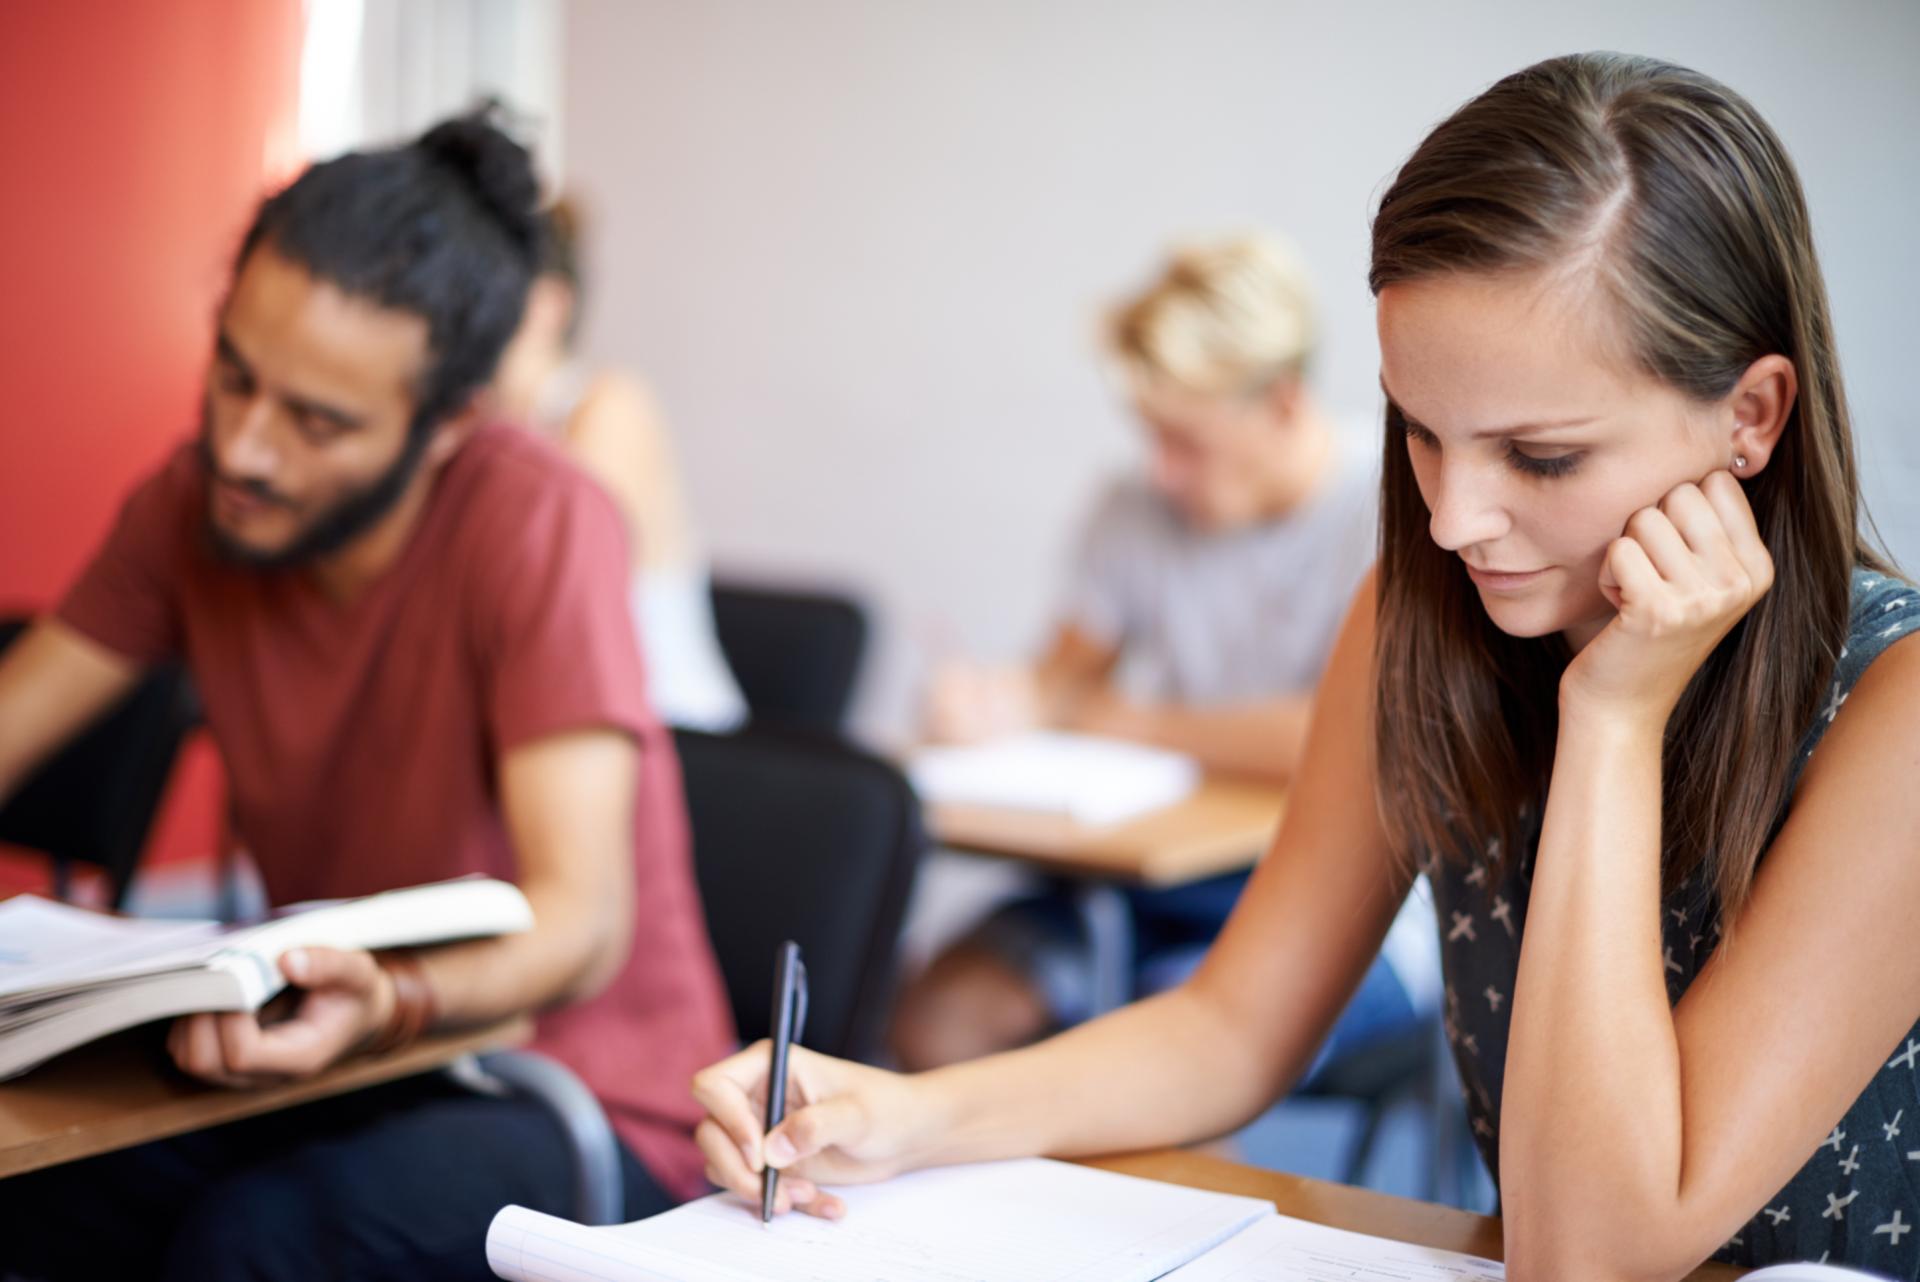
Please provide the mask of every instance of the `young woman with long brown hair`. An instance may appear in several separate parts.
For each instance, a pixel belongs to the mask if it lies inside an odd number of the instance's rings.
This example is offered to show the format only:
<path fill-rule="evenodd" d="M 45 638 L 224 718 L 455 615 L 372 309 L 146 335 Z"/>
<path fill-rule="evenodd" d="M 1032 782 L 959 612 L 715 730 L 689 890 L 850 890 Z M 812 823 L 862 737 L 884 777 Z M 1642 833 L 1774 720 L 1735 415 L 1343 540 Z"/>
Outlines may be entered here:
<path fill-rule="evenodd" d="M 1862 542 L 1849 422 L 1804 197 L 1780 142 L 1747 102 L 1706 76 L 1643 58 L 1583 54 L 1510 75 L 1454 114 L 1421 144 L 1383 199 L 1372 234 L 1386 424 L 1380 564 L 1355 603 L 1323 684 L 1290 813 L 1224 934 L 1188 984 L 1039 1045 L 916 1077 L 797 1054 L 798 1110 L 769 1138 L 760 1133 L 764 1047 L 713 1065 L 694 1084 L 709 1113 L 699 1136 L 716 1183 L 753 1195 L 763 1158 L 788 1170 L 781 1201 L 830 1217 L 843 1207 L 821 1187 L 927 1165 L 1037 1153 L 1075 1155 L 1176 1144 L 1230 1131 L 1263 1110 L 1300 1071 L 1369 962 L 1418 867 L 1431 873 L 1445 946 L 1449 1027 L 1477 1134 L 1502 1192 L 1509 1274 L 1516 1279 L 1675 1279 L 1710 1255 L 1743 1263 L 1820 1257 L 1920 1279 L 1920 955 L 1911 938 L 1920 907 L 1920 642 L 1920 596 Z"/>

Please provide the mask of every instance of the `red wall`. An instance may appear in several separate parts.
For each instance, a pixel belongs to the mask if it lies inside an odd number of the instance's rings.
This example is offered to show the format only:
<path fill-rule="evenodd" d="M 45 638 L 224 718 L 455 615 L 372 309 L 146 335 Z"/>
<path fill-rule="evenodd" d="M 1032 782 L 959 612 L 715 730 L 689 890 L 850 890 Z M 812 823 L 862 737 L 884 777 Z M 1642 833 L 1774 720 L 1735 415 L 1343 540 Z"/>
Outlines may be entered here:
<path fill-rule="evenodd" d="M 299 0 L 8 0 L 0 15 L 0 609 L 50 605 L 104 533 L 121 498 L 139 476 L 192 428 L 214 311 L 233 246 L 263 185 L 286 175 L 294 161 L 300 27 Z M 215 833 L 217 767 L 202 743 L 184 761 L 157 835 L 165 853 L 209 851 Z"/>

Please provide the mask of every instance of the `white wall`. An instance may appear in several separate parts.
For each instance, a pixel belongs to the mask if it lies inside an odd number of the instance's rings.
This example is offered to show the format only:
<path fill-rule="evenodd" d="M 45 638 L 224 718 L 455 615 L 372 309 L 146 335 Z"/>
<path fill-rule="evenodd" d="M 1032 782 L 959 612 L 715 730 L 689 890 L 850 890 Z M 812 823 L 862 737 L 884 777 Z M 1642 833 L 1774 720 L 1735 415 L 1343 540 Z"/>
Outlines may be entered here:
<path fill-rule="evenodd" d="M 499 95 L 516 108 L 516 126 L 535 144 L 549 172 L 557 172 L 564 162 L 564 138 L 559 124 L 562 0 L 313 0 L 306 6 L 300 91 L 300 141 L 306 156 L 320 158 L 368 145 L 383 145 L 411 137 L 447 116 L 470 109 L 482 96 Z"/>
<path fill-rule="evenodd" d="M 564 113 L 568 182 L 589 197 L 599 235 L 587 349 L 650 374 L 677 429 L 695 506 L 720 565 L 830 575 L 870 589 L 888 632 L 863 718 L 871 729 L 899 727 L 919 654 L 943 631 L 974 652 L 1010 657 L 1042 635 L 1065 543 L 1098 477 L 1132 457 L 1132 431 L 1092 356 L 1098 306 L 1142 278 L 1169 237 L 1252 223 L 1284 229 L 1303 247 L 1322 294 L 1329 336 L 1318 381 L 1335 408 L 1372 410 L 1376 361 L 1365 275 L 1368 213 L 1383 182 L 1430 125 L 1499 75 L 1556 52 L 1606 47 L 1660 55 L 1717 75 L 1753 99 L 1789 144 L 1809 190 L 1860 433 L 1870 499 L 1886 536 L 1910 568 L 1920 568 L 1920 449 L 1906 383 L 1920 266 L 1911 220 L 1920 198 L 1920 4 L 1635 0 L 1576 6 L 1517 0 L 1460 0 L 1448 5 L 1111 0 L 571 0 L 566 15 Z"/>

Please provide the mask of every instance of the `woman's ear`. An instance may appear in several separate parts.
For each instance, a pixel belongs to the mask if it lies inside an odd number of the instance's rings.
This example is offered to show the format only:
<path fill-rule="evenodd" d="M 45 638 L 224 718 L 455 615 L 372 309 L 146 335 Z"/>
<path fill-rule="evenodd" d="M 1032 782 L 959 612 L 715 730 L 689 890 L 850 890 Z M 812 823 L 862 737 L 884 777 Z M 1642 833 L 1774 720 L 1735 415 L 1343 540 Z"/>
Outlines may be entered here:
<path fill-rule="evenodd" d="M 1797 374 L 1793 363 L 1782 355 L 1772 354 L 1756 359 L 1742 375 L 1724 402 L 1729 419 L 1730 451 L 1729 467 L 1742 479 L 1754 476 L 1765 468 L 1787 424 L 1797 396 Z"/>

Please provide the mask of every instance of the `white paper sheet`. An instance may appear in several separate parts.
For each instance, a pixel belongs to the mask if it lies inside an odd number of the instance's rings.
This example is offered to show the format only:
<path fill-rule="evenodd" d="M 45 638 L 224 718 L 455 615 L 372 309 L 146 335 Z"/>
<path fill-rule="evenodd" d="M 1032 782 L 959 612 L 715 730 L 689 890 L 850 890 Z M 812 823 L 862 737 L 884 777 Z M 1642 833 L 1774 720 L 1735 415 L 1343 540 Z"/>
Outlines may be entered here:
<path fill-rule="evenodd" d="M 81 976 L 108 975 L 121 969 L 138 970 L 175 951 L 203 950 L 219 938 L 220 925 L 210 921 L 146 920 L 117 917 L 30 895 L 22 895 L 0 902 L 0 998 Z"/>
<path fill-rule="evenodd" d="M 517 1207 L 503 1209 L 487 1235 L 488 1263 L 500 1277 L 521 1282 L 886 1282 L 1150 1282 L 1272 1212 L 1271 1204 L 1038 1159 L 918 1172 L 880 1185 L 836 1189 L 849 1205 L 846 1218 L 834 1223 L 791 1214 L 763 1226 L 755 1208 L 719 1194 L 635 1224 L 594 1230 Z"/>
<path fill-rule="evenodd" d="M 1277 1215 L 1258 1222 L 1201 1257 L 1167 1275 L 1165 1282 L 1504 1282 L 1504 1265 L 1497 1261 L 1350 1232 Z M 1874 1275 L 1829 1265 L 1785 1262 L 1748 1273 L 1749 1282 L 1875 1282 Z"/>
<path fill-rule="evenodd" d="M 908 770 L 915 787 L 929 802 L 990 806 L 1069 818 L 1090 825 L 1115 824 L 1179 802 L 1195 791 L 1202 774 L 1195 760 L 1182 754 L 1132 743 L 1075 734 L 1035 732 L 969 746 L 925 748 L 915 754 Z"/>
<path fill-rule="evenodd" d="M 1167 1282 L 1504 1282 L 1504 1266 L 1497 1261 L 1335 1229 L 1277 1214 L 1256 1224 L 1200 1258 L 1168 1275 Z"/>

